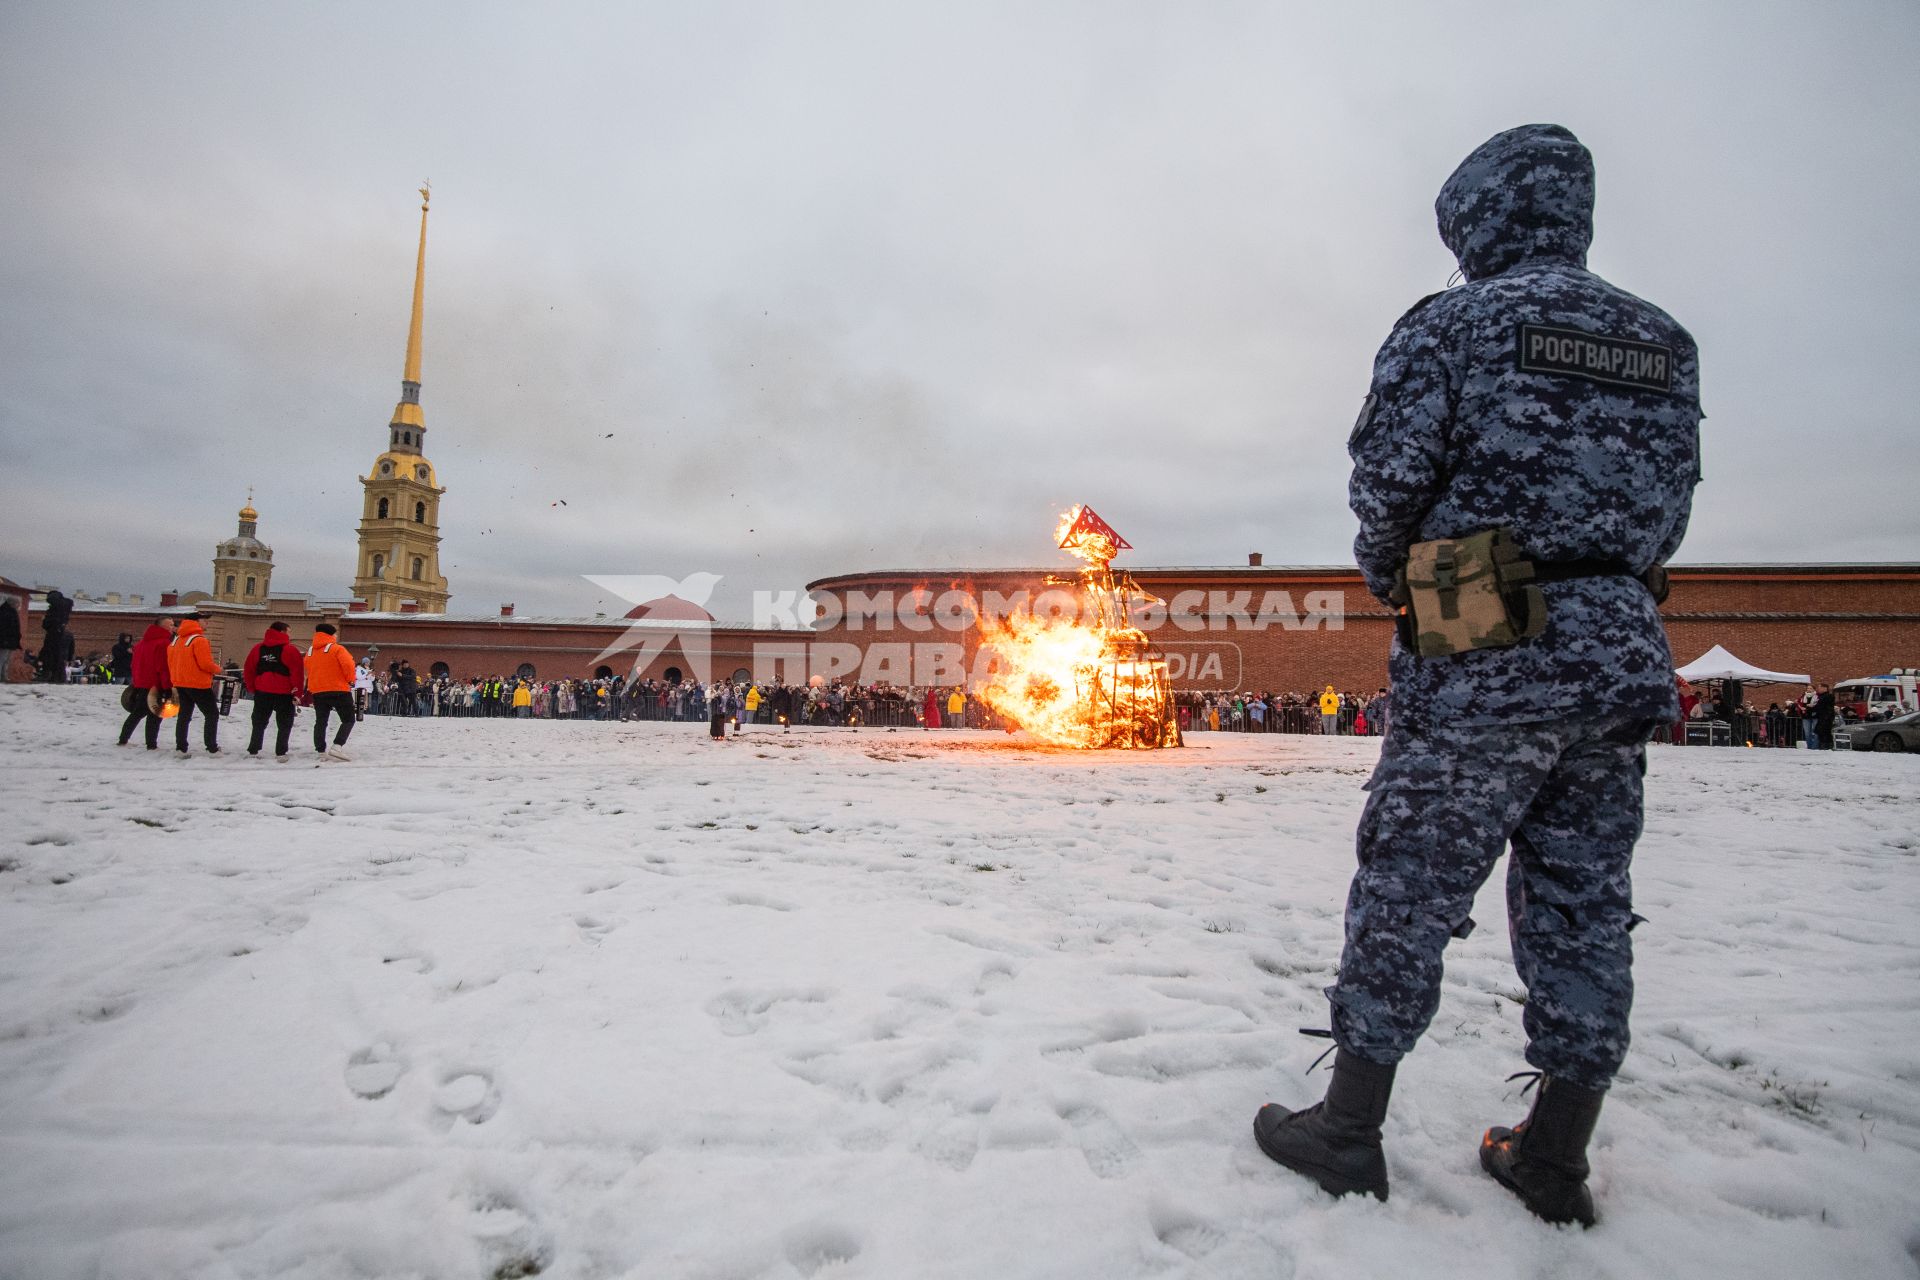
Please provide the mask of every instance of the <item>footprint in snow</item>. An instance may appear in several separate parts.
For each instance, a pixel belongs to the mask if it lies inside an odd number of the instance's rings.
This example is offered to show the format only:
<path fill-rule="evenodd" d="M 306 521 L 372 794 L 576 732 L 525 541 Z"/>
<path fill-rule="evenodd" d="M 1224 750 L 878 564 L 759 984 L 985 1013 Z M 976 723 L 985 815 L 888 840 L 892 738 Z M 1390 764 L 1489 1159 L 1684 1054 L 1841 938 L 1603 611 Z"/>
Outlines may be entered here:
<path fill-rule="evenodd" d="M 499 1093 L 490 1073 L 478 1069 L 452 1072 L 444 1076 L 433 1097 L 433 1104 L 439 1120 L 446 1126 L 460 1120 L 476 1125 L 484 1123 L 498 1111 Z"/>
<path fill-rule="evenodd" d="M 480 1252 L 488 1280 L 515 1280 L 542 1274 L 552 1262 L 554 1249 L 550 1238 L 524 1206 L 508 1193 L 490 1192 L 474 1196 L 468 1204 L 468 1227 Z"/>
<path fill-rule="evenodd" d="M 979 1121 L 957 1118 L 944 1121 L 925 1133 L 913 1143 L 913 1150 L 928 1161 L 959 1172 L 964 1172 L 973 1162 L 980 1148 Z"/>
<path fill-rule="evenodd" d="M 614 922 L 604 921 L 590 915 L 575 916 L 574 922 L 585 942 L 596 945 L 600 943 L 606 935 L 616 927 Z"/>
<path fill-rule="evenodd" d="M 803 1277 L 812 1277 L 828 1269 L 850 1262 L 859 1255 L 862 1245 L 858 1234 L 843 1225 L 829 1221 L 818 1221 L 791 1228 L 785 1234 L 783 1242 L 786 1259 Z"/>
<path fill-rule="evenodd" d="M 1149 1221 L 1156 1237 L 1161 1243 L 1193 1259 L 1197 1260 L 1216 1250 L 1227 1238 L 1223 1228 L 1184 1211 L 1163 1205 L 1153 1205 L 1149 1211 Z"/>
<path fill-rule="evenodd" d="M 721 993 L 708 1002 L 705 1008 L 725 1035 L 742 1036 L 755 1033 L 767 1024 L 776 1006 L 786 1003 L 819 1004 L 828 1000 L 832 993 L 822 988 L 792 989 L 763 988 L 759 989 L 734 989 Z"/>
<path fill-rule="evenodd" d="M 995 989 L 1013 980 L 1017 975 L 1017 966 L 1008 961 L 992 961 L 982 967 L 974 987 L 974 995 L 983 996 Z"/>
<path fill-rule="evenodd" d="M 794 910 L 794 904 L 777 898 L 750 892 L 737 892 L 726 895 L 725 900 L 728 905 L 758 907 L 779 912 L 788 912 Z"/>
<path fill-rule="evenodd" d="M 1121 1177 L 1139 1154 L 1139 1149 L 1117 1124 L 1104 1112 L 1093 1106 L 1070 1106 L 1059 1109 L 1058 1114 L 1071 1128 L 1075 1144 L 1080 1148 L 1092 1172 L 1102 1180 Z"/>
<path fill-rule="evenodd" d="M 345 1082 L 352 1093 L 362 1099 L 370 1101 L 382 1098 L 392 1091 L 404 1073 L 406 1065 L 397 1058 L 388 1044 L 382 1042 L 356 1052 L 350 1056 L 344 1074 Z"/>

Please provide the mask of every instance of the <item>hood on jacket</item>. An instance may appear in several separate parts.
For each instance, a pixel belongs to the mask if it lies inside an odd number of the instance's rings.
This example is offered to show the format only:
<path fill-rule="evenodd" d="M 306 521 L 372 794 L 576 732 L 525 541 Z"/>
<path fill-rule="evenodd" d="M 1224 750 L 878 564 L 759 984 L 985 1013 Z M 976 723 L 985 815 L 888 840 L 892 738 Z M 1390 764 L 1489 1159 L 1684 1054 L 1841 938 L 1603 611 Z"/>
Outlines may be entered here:
<path fill-rule="evenodd" d="M 203 625 L 197 620 L 189 618 L 182 620 L 175 638 L 183 644 L 195 636 L 200 635 L 205 631 Z"/>
<path fill-rule="evenodd" d="M 1486 278 L 1528 259 L 1549 258 L 1582 267 L 1591 241 L 1595 183 L 1592 156 L 1571 131 L 1559 125 L 1533 123 L 1496 134 L 1468 156 L 1444 183 L 1434 205 L 1440 236 L 1469 281 Z"/>
<path fill-rule="evenodd" d="M 148 626 L 142 635 L 141 640 L 143 644 L 157 642 L 163 645 L 170 643 L 172 636 L 171 632 L 165 627 L 155 623 Z"/>
<path fill-rule="evenodd" d="M 312 637 L 311 648 L 317 652 L 337 643 L 336 636 L 316 631 Z"/>
<path fill-rule="evenodd" d="M 290 638 L 288 631 L 283 625 L 276 624 L 268 626 L 264 634 L 262 644 L 285 644 L 289 642 Z"/>

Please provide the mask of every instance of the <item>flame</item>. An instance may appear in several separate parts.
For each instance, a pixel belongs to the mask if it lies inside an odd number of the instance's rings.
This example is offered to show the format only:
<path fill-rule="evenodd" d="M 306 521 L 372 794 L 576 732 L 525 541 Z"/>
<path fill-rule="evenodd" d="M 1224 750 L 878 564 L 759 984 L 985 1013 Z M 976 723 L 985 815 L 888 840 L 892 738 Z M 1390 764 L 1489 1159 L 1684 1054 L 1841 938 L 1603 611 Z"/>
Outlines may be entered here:
<path fill-rule="evenodd" d="M 1127 544 L 1082 506 L 1063 513 L 1055 532 L 1059 545 L 1085 563 L 1071 592 L 1074 609 L 1022 609 L 1005 618 L 980 618 L 982 645 L 993 650 L 993 663 L 984 682 L 976 687 L 976 698 L 1042 742 L 1071 748 L 1178 746 L 1164 659 L 1157 656 L 1147 636 L 1131 622 L 1132 610 L 1155 601 L 1126 578 L 1115 579 L 1110 560 Z M 1081 526 L 1082 514 L 1090 516 L 1090 527 Z"/>

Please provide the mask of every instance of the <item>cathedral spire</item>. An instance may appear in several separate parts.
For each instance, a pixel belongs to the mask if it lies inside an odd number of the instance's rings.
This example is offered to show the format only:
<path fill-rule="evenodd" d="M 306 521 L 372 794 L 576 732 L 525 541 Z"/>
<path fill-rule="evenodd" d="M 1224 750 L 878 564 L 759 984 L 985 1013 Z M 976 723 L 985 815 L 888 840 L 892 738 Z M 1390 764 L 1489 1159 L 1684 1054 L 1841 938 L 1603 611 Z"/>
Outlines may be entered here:
<path fill-rule="evenodd" d="M 403 381 L 417 386 L 420 380 L 421 344 L 423 316 L 425 249 L 430 184 L 419 189 L 422 196 L 421 221 L 410 327 Z"/>
<path fill-rule="evenodd" d="M 392 448 L 407 453 L 419 453 L 424 433 L 424 420 L 419 400 L 424 301 L 424 276 L 427 221 L 430 187 L 428 183 L 419 189 L 422 197 L 420 230 L 409 333 L 403 374 L 402 395 L 391 422 Z"/>

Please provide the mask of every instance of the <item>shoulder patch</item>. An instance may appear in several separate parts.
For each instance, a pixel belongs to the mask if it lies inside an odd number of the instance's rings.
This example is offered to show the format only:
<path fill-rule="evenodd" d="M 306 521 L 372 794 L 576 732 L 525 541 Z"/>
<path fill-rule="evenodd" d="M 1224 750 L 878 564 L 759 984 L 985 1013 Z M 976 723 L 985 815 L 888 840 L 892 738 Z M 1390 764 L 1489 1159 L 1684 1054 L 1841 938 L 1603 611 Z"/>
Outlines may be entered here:
<path fill-rule="evenodd" d="M 1567 328 L 1520 323 L 1516 344 L 1517 369 L 1525 373 L 1581 378 L 1592 382 L 1671 393 L 1675 359 L 1672 347 L 1643 341 L 1589 333 Z"/>

